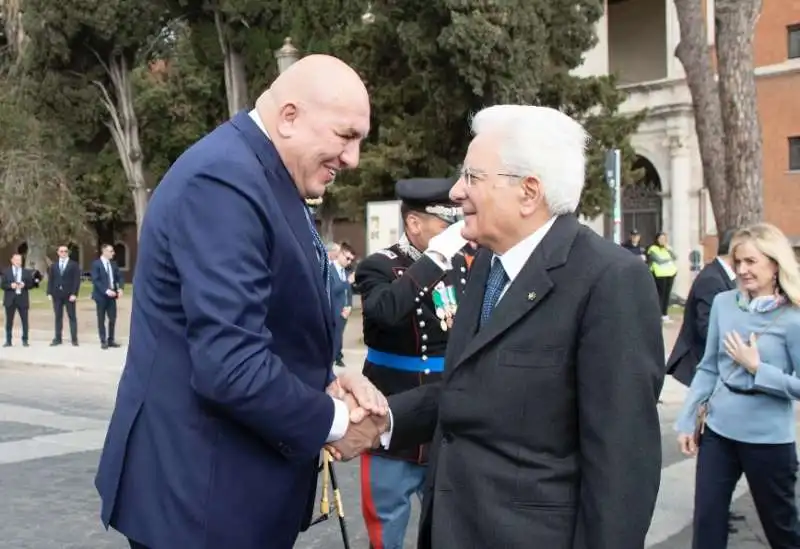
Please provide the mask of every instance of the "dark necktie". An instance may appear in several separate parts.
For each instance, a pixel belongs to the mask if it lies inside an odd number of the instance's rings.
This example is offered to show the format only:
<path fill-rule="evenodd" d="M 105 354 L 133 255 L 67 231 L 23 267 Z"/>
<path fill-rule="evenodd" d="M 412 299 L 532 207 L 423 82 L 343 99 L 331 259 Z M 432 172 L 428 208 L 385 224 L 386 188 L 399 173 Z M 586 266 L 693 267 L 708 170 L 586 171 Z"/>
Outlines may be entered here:
<path fill-rule="evenodd" d="M 487 280 L 481 312 L 481 320 L 480 325 L 483 326 L 488 320 L 500 297 L 503 290 L 509 279 L 505 271 L 499 258 L 494 258 L 492 266 Z"/>
<path fill-rule="evenodd" d="M 327 251 L 318 232 L 308 209 L 306 207 L 305 211 L 312 235 L 313 244 L 320 264 L 321 273 L 326 292 L 330 300 L 330 263 L 327 255 Z"/>

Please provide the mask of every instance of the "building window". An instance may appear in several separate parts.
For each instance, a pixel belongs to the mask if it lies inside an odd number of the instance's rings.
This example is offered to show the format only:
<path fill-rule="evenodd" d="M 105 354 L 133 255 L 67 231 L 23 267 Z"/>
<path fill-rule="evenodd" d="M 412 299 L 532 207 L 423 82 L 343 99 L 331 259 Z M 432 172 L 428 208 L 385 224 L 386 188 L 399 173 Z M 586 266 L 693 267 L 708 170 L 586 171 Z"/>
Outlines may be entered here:
<path fill-rule="evenodd" d="M 121 242 L 115 242 L 114 247 L 115 256 L 114 258 L 120 270 L 125 271 L 128 267 L 128 249 L 125 243 Z"/>
<path fill-rule="evenodd" d="M 800 136 L 789 137 L 789 171 L 800 171 Z"/>
<path fill-rule="evenodd" d="M 787 27 L 788 41 L 788 58 L 791 59 L 800 58 L 800 23 Z"/>

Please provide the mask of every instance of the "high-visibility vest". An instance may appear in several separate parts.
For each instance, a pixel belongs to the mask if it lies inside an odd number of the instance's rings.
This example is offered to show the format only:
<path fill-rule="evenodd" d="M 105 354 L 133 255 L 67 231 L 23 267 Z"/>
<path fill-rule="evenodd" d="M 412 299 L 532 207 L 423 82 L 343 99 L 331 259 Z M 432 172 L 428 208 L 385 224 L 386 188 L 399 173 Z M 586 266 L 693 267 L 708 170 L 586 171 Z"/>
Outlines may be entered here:
<path fill-rule="evenodd" d="M 647 252 L 648 258 L 654 258 L 659 261 L 650 260 L 650 269 L 654 276 L 658 278 L 675 276 L 677 273 L 677 267 L 669 250 L 663 247 L 656 245 L 651 245 Z"/>

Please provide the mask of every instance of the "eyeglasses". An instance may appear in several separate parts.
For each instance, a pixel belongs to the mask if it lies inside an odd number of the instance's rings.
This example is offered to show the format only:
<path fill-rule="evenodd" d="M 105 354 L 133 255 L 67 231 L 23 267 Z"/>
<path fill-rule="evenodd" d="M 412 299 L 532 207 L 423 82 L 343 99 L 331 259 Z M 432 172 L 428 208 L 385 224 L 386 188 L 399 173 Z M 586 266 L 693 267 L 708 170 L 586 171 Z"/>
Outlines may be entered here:
<path fill-rule="evenodd" d="M 458 171 L 459 177 L 464 179 L 467 187 L 474 187 L 477 181 L 483 180 L 490 175 L 494 175 L 502 177 L 507 177 L 521 179 L 527 176 L 525 176 L 518 174 L 503 172 L 496 172 L 490 173 L 465 167 L 461 167 Z"/>

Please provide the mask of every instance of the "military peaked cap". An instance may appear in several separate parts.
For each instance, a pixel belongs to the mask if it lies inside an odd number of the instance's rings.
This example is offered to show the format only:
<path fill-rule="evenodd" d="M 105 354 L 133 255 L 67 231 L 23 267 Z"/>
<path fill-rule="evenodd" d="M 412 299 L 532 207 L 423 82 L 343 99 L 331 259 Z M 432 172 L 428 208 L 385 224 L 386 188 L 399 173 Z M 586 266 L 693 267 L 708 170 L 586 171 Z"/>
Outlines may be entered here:
<path fill-rule="evenodd" d="M 411 178 L 397 181 L 395 187 L 396 195 L 408 209 L 433 215 L 451 224 L 456 222 L 463 216 L 462 209 L 450 199 L 449 192 L 457 180 L 453 178 Z"/>

